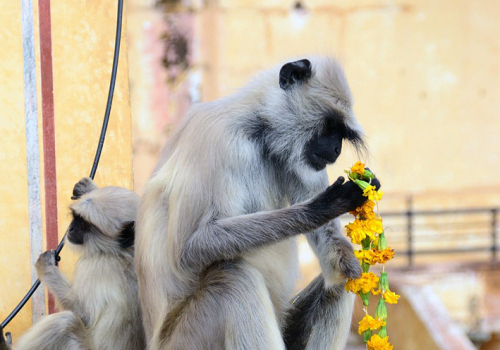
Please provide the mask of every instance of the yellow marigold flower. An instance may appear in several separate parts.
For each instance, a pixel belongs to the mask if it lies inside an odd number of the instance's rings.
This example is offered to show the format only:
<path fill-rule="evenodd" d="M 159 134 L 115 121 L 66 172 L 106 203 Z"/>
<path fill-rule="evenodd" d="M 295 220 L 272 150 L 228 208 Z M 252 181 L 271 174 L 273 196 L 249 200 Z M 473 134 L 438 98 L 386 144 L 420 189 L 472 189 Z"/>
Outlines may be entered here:
<path fill-rule="evenodd" d="M 362 222 L 358 221 L 360 220 L 356 220 L 352 223 L 349 223 L 346 227 L 347 234 L 351 239 L 352 242 L 356 244 L 361 244 L 361 241 L 366 238 L 365 228 L 363 226 Z"/>
<path fill-rule="evenodd" d="M 360 292 L 365 293 L 374 292 L 376 287 L 378 286 L 379 278 L 378 276 L 371 272 L 367 273 L 362 273 L 362 276 L 358 279 L 353 280 L 349 278 L 345 284 L 345 290 L 350 291 L 356 294 Z"/>
<path fill-rule="evenodd" d="M 371 220 L 363 220 L 361 226 L 365 236 L 366 236 L 370 237 L 371 241 L 375 240 L 377 238 L 376 236 L 376 232 L 374 229 L 374 228 L 378 230 L 376 222 L 374 227 L 372 227 Z"/>
<path fill-rule="evenodd" d="M 392 345 L 388 340 L 389 337 L 382 338 L 376 334 L 375 333 L 367 343 L 367 346 L 368 350 L 393 350 L 393 346 Z"/>
<path fill-rule="evenodd" d="M 346 225 L 347 234 L 348 233 L 351 231 L 358 229 L 362 227 L 362 223 L 357 218 L 355 221 Z"/>
<path fill-rule="evenodd" d="M 363 194 L 364 196 L 369 197 L 367 198 L 371 201 L 380 201 L 382 197 L 383 193 L 383 192 L 379 190 L 377 191 L 375 187 L 376 186 L 369 185 L 364 189 Z"/>
<path fill-rule="evenodd" d="M 388 260 L 392 259 L 395 255 L 395 253 L 393 249 L 388 248 L 380 251 L 375 249 L 372 253 L 372 258 L 373 264 L 377 263 L 381 264 L 385 264 Z"/>
<path fill-rule="evenodd" d="M 363 262 L 373 265 L 373 252 L 370 250 L 357 250 L 359 251 L 354 251 L 354 253 L 356 257 L 360 262 L 361 265 Z"/>
<path fill-rule="evenodd" d="M 386 302 L 390 304 L 397 304 L 398 300 L 399 300 L 400 296 L 393 292 L 389 291 L 385 291 L 383 294 L 383 297 Z"/>
<path fill-rule="evenodd" d="M 362 273 L 362 277 L 356 280 L 360 287 L 360 289 L 363 293 L 367 293 L 372 292 L 378 287 L 379 277 L 373 273 L 371 272 L 367 272 L 369 273 Z"/>
<path fill-rule="evenodd" d="M 350 168 L 351 173 L 358 173 L 360 177 L 361 176 L 362 176 L 365 171 L 365 165 L 359 161 L 358 161 Z"/>
<path fill-rule="evenodd" d="M 372 231 L 376 233 L 382 233 L 383 231 L 382 219 L 373 219 L 371 220 L 366 220 L 366 224 L 368 228 Z"/>
<path fill-rule="evenodd" d="M 358 333 L 361 334 L 365 331 L 371 329 L 369 330 L 374 330 L 386 325 L 386 322 L 381 319 L 375 319 L 371 316 L 367 314 L 359 323 Z"/>
<path fill-rule="evenodd" d="M 346 282 L 344 287 L 347 292 L 352 292 L 355 294 L 357 294 L 359 290 L 357 285 L 356 280 L 351 279 L 349 278 Z"/>
<path fill-rule="evenodd" d="M 375 212 L 371 211 L 372 212 L 363 213 L 363 217 L 367 220 L 372 220 L 377 219 L 377 214 Z"/>

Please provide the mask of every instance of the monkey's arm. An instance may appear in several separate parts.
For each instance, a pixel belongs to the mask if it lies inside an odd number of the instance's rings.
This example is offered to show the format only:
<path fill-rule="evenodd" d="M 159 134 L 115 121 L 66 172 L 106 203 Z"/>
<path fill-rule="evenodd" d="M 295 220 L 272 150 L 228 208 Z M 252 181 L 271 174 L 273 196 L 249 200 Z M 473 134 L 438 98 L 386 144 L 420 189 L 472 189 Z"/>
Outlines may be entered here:
<path fill-rule="evenodd" d="M 352 189 L 349 183 L 343 185 L 344 179 L 341 177 L 323 192 L 310 200 L 282 209 L 226 218 L 208 220 L 195 231 L 188 239 L 181 251 L 181 266 L 190 269 L 199 269 L 207 266 L 216 261 L 236 258 L 242 253 L 258 247 L 276 242 L 290 236 L 308 232 L 322 226 L 332 219 L 362 204 L 365 199 L 360 195 L 356 197 L 351 194 Z"/>
<path fill-rule="evenodd" d="M 41 254 L 35 265 L 38 277 L 44 285 L 54 296 L 59 305 L 65 310 L 68 310 L 73 312 L 81 318 L 84 323 L 86 323 L 88 319 L 88 315 L 82 310 L 84 310 L 81 304 L 74 295 L 71 288 L 71 285 L 68 280 L 60 271 L 56 264 L 55 255 L 55 251 L 47 251 Z"/>
<path fill-rule="evenodd" d="M 343 283 L 346 278 L 359 278 L 362 272 L 358 259 L 354 256 L 352 244 L 343 236 L 339 219 L 334 219 L 310 233 L 305 234 L 309 244 L 318 258 L 326 287 L 327 288 Z M 345 184 L 353 187 L 352 196 L 358 196 L 362 192 L 355 183 L 350 181 Z M 371 183 L 378 189 L 380 188 L 380 183 L 378 179 L 374 178 Z"/>

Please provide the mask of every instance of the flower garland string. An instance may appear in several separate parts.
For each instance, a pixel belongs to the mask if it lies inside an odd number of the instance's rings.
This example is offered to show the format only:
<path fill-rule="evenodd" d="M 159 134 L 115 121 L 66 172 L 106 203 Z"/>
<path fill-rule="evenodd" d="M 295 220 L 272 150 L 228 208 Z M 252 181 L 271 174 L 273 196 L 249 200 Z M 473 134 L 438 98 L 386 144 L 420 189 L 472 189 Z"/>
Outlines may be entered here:
<path fill-rule="evenodd" d="M 392 350 L 394 346 L 389 342 L 386 328 L 387 312 L 385 303 L 396 304 L 400 296 L 390 291 L 388 277 L 385 271 L 385 263 L 394 257 L 394 250 L 389 247 L 386 240 L 381 218 L 378 212 L 378 202 L 382 197 L 383 193 L 370 184 L 374 176 L 370 170 L 366 169 L 364 163 L 358 162 L 350 169 L 345 171 L 351 181 L 355 182 L 363 191 L 363 195 L 369 198 L 363 205 L 350 213 L 355 217 L 355 221 L 346 225 L 347 234 L 351 239 L 352 243 L 361 245 L 361 249 L 353 251 L 359 260 L 363 273 L 359 279 L 348 279 L 345 285 L 345 289 L 359 295 L 363 301 L 365 316 L 359 323 L 358 333 L 362 336 L 368 350 Z M 369 295 L 382 295 L 376 307 L 374 318 L 368 314 Z M 383 264 L 382 271 L 379 276 L 369 271 L 370 265 Z M 377 214 L 373 211 L 377 206 Z M 378 329 L 377 333 L 373 332 Z"/>

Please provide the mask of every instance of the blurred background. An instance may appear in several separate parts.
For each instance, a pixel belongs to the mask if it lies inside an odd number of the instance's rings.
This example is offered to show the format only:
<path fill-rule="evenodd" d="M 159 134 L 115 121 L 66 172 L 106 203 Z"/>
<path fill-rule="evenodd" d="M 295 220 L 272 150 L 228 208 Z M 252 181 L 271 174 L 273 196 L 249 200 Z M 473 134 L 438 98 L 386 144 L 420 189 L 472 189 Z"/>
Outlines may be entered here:
<path fill-rule="evenodd" d="M 392 287 L 402 296 L 398 305 L 389 306 L 388 334 L 396 349 L 500 349 L 500 278 L 498 225 L 500 202 L 500 152 L 498 112 L 500 108 L 500 2 L 492 0 L 300 0 L 127 0 L 117 89 L 108 137 L 96 180 L 99 184 L 126 186 L 141 194 L 165 142 L 191 104 L 218 99 L 236 91 L 257 72 L 285 62 L 314 55 L 333 55 L 342 62 L 355 100 L 354 111 L 367 136 L 370 155 L 364 160 L 382 181 L 384 196 L 379 206 L 389 243 L 396 251 L 396 258 L 386 265 Z M 1 255 L 0 318 L 5 318 L 34 280 L 31 267 L 41 251 L 50 246 L 48 222 L 55 219 L 55 239 L 61 238 L 69 222 L 67 207 L 73 184 L 88 174 L 101 123 L 109 81 L 116 16 L 116 0 L 89 0 L 75 3 L 58 0 L 33 1 L 28 10 L 24 2 L 2 3 L 1 18 L 5 49 L 0 54 L 1 128 L 0 217 L 0 239 L 6 248 Z M 15 337 L 46 311 L 46 296 L 42 290 L 9 327 Z M 39 56 L 46 32 L 41 5 L 50 2 L 52 90 L 41 75 L 50 65 Z M 48 174 L 46 110 L 44 90 L 53 96 L 55 174 Z M 319 272 L 317 262 L 305 242 L 301 242 L 302 287 Z M 341 157 L 328 170 L 332 180 L 359 159 L 347 146 Z M 349 349 L 362 349 L 356 325 L 363 315 L 362 305 L 356 305 Z M 77 256 L 64 250 L 61 268 L 69 274 Z M 29 141 L 28 120 L 30 116 L 39 122 L 36 142 Z M 57 210 L 51 218 L 47 197 L 55 195 Z M 30 195 L 30 180 L 40 184 L 39 197 Z M 53 175 L 56 185 L 46 185 Z M 31 12 L 33 19 L 24 19 Z"/>

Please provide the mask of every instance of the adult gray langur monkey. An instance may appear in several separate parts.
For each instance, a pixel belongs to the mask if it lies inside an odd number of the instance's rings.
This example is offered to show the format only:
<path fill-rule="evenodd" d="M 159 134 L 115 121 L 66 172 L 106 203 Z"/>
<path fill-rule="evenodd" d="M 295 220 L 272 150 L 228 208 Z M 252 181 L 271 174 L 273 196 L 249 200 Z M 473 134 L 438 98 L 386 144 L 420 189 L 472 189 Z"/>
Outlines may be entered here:
<path fill-rule="evenodd" d="M 340 65 L 332 58 L 314 58 L 291 62 L 261 74 L 234 95 L 215 101 L 193 106 L 167 144 L 161 161 L 147 184 L 138 214 L 135 258 L 145 330 L 150 350 L 222 350 L 343 349 L 348 334 L 354 297 L 343 289 L 346 278 L 360 277 L 361 270 L 350 243 L 343 237 L 337 217 L 361 205 L 366 199 L 357 185 L 340 178 L 329 187 L 325 166 L 337 161 L 344 139 L 363 150 L 362 131 L 353 114 L 351 93 Z M 320 262 L 321 274 L 296 297 L 292 298 L 298 272 L 296 235 L 305 234 Z"/>
<path fill-rule="evenodd" d="M 134 224 L 140 200 L 139 196 L 127 189 L 116 187 L 108 187 L 98 188 L 90 178 L 84 178 L 74 186 L 73 198 L 77 200 L 70 205 L 73 220 L 67 232 L 67 241 L 82 254 L 76 262 L 72 284 L 67 280 L 56 266 L 55 251 L 48 251 L 42 254 L 35 265 L 38 277 L 42 283 L 54 296 L 59 306 L 63 311 L 44 317 L 29 330 L 18 342 L 15 350 L 70 350 L 145 350 L 145 337 L 142 324 L 136 277 L 133 264 Z"/>

